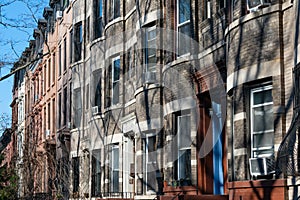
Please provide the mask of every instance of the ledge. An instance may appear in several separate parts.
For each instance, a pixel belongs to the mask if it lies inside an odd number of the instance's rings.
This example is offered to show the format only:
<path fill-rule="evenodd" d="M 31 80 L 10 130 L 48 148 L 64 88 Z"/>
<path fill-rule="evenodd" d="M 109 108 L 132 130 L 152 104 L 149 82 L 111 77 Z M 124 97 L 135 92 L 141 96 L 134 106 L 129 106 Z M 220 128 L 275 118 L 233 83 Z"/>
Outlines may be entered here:
<path fill-rule="evenodd" d="M 256 180 L 240 181 L 228 182 L 228 189 L 234 189 L 251 188 L 257 188 L 274 187 L 284 187 L 287 185 L 287 181 L 284 179 L 277 179 L 275 180 Z"/>
<path fill-rule="evenodd" d="M 294 5 L 289 2 L 285 2 L 284 4 L 280 5 L 279 4 L 273 5 L 270 6 L 262 9 L 256 12 L 254 12 L 247 14 L 244 16 L 234 21 L 226 28 L 224 36 L 226 37 L 229 32 L 242 24 L 246 23 L 255 19 L 258 18 L 262 17 L 262 16 L 271 14 L 277 12 L 284 11 L 292 7 Z"/>

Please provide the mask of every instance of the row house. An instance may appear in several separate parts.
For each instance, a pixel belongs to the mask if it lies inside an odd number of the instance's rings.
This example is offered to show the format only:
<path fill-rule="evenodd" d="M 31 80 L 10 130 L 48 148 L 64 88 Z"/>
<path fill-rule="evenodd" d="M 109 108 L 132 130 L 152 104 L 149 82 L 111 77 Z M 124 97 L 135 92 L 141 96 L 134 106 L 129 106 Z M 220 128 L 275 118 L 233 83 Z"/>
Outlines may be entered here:
<path fill-rule="evenodd" d="M 248 5 L 243 1 L 235 1 L 230 8 L 230 16 L 231 22 L 226 29 L 225 34 L 227 49 L 226 65 L 227 69 L 226 89 L 227 95 L 227 129 L 228 146 L 227 150 L 228 166 L 228 189 L 230 199 L 299 199 L 298 189 L 299 185 L 298 176 L 299 157 L 298 144 L 298 132 L 294 131 L 294 121 L 298 120 L 297 114 L 293 115 L 293 112 L 298 113 L 297 102 L 293 98 L 299 96 L 299 86 L 292 81 L 299 79 L 299 73 L 296 73 L 299 63 L 298 48 L 299 44 L 298 37 L 299 1 L 277 1 L 248 1 Z M 293 166 L 295 170 L 291 174 L 291 170 L 286 170 L 289 166 Z M 290 159 L 296 156 L 296 160 Z"/>
<path fill-rule="evenodd" d="M 71 136 L 70 159 L 72 166 L 70 170 L 70 199 L 84 198 L 100 199 L 104 198 L 153 199 L 159 195 L 162 199 L 185 197 L 186 198 L 196 197 L 228 199 L 225 183 L 227 176 L 225 134 L 222 125 L 225 121 L 226 98 L 225 85 L 226 78 L 225 61 L 225 45 L 224 34 L 226 21 L 225 2 L 212 1 L 210 13 L 202 13 L 208 5 L 195 1 L 153 1 L 149 2 L 135 1 L 78 1 L 72 1 L 75 59 L 71 66 L 72 70 L 73 112 Z"/>
<path fill-rule="evenodd" d="M 51 0 L 43 13 L 44 19 L 39 20 L 37 28 L 34 32 L 34 39 L 27 50 L 30 65 L 27 69 L 24 82 L 15 98 L 19 101 L 20 118 L 18 126 L 21 162 L 23 167 L 20 171 L 20 190 L 24 196 L 46 193 L 57 199 L 166 199 L 294 199 L 299 196 L 297 175 L 299 156 L 297 135 L 298 109 L 299 64 L 298 53 L 299 1 L 255 0 L 228 1 L 220 0 L 199 1 L 185 0 L 128 1 L 112 0 Z M 285 162 L 295 170 L 286 170 Z"/>

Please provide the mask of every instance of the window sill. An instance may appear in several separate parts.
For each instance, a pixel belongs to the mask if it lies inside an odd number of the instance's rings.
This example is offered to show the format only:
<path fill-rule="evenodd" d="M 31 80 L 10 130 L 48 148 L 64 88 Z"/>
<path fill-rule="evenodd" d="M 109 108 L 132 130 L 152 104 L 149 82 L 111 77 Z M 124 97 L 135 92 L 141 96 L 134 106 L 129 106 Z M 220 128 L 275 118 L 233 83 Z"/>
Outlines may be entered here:
<path fill-rule="evenodd" d="M 175 195 L 179 193 L 190 194 L 197 194 L 198 191 L 197 188 L 191 185 L 189 186 L 164 186 L 163 191 L 165 193 L 169 195 Z"/>
<path fill-rule="evenodd" d="M 120 103 L 112 105 L 111 106 L 104 109 L 104 113 L 106 113 L 110 111 L 119 109 L 123 108 L 122 104 Z"/>
<path fill-rule="evenodd" d="M 76 61 L 70 65 L 70 68 L 72 68 L 77 65 L 82 64 L 84 62 L 83 59 L 79 59 L 81 60 Z"/>
<path fill-rule="evenodd" d="M 104 28 L 104 32 L 106 32 L 108 28 L 114 24 L 118 23 L 124 20 L 123 17 L 118 17 L 114 19 L 108 23 L 106 25 Z"/>
<path fill-rule="evenodd" d="M 96 44 L 99 42 L 101 42 L 105 40 L 105 36 L 103 34 L 103 36 L 93 39 L 90 44 L 90 49 Z"/>
<path fill-rule="evenodd" d="M 179 57 L 177 57 L 177 59 L 173 61 L 168 63 L 169 64 L 164 65 L 163 70 L 162 68 L 162 73 L 166 73 L 164 72 L 171 68 L 175 66 L 183 63 L 188 62 L 195 59 L 197 58 L 189 53 L 184 55 L 183 55 Z"/>
<path fill-rule="evenodd" d="M 145 86 L 145 84 L 136 89 L 136 90 L 134 94 L 134 98 L 135 97 L 139 94 L 143 92 L 148 90 L 160 88 L 161 86 L 161 84 L 157 83 L 153 83 L 149 84 L 146 84 Z"/>

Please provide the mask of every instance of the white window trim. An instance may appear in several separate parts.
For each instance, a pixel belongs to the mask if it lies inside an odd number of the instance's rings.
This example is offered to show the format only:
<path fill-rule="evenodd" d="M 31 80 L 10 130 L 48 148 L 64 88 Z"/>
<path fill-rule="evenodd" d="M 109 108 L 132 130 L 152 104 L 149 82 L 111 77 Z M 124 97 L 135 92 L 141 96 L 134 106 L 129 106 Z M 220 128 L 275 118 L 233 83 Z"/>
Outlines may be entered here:
<path fill-rule="evenodd" d="M 177 0 L 177 6 L 176 4 L 177 14 L 176 18 L 177 22 L 176 20 L 177 30 L 176 46 L 176 48 L 177 58 L 182 57 L 186 57 L 184 56 L 190 55 L 190 52 L 188 52 L 182 55 L 179 54 L 179 35 L 182 34 L 179 30 L 180 28 L 181 27 L 185 25 L 190 23 L 190 19 L 182 23 L 179 23 L 179 19 L 180 21 L 179 16 L 180 16 L 179 11 L 179 5 L 180 1 L 179 3 L 180 0 Z M 191 1 L 189 0 L 190 2 L 191 4 Z M 190 10 L 191 12 L 191 7 Z"/>
<path fill-rule="evenodd" d="M 120 75 L 121 75 L 120 73 L 119 78 L 118 80 L 114 80 L 114 67 L 115 69 L 114 63 L 116 60 L 120 60 L 120 66 L 121 64 L 120 56 L 118 56 L 112 59 L 112 86 L 111 101 L 111 105 L 115 105 L 119 103 L 119 102 L 115 104 L 114 103 L 114 83 L 119 83 L 119 90 L 120 88 Z M 120 72 L 121 70 L 121 65 L 120 67 Z"/>
<path fill-rule="evenodd" d="M 179 159 L 180 161 L 180 156 L 182 156 L 182 151 L 191 150 L 191 146 L 188 147 L 178 148 L 177 157 L 178 166 L 177 175 L 178 179 L 180 176 L 180 171 L 182 170 L 178 170 L 183 166 L 180 166 L 180 164 Z M 185 115 L 181 115 L 177 117 L 177 146 L 179 147 L 180 144 L 179 143 L 181 136 L 179 130 L 179 118 L 189 117 L 190 121 L 191 119 L 191 114 L 183 114 Z M 191 130 L 191 120 L 190 122 L 190 132 Z"/>
<path fill-rule="evenodd" d="M 251 136 L 251 156 L 252 158 L 257 157 L 262 157 L 260 156 L 254 156 L 254 153 L 259 151 L 266 150 L 270 150 L 274 149 L 274 143 L 272 146 L 268 146 L 256 148 L 253 147 L 254 143 L 253 144 L 254 136 L 255 135 L 266 133 L 270 133 L 274 132 L 274 126 L 272 130 L 267 130 L 263 132 L 258 132 L 254 133 L 253 128 L 253 108 L 255 108 L 263 106 L 273 105 L 273 101 L 260 104 L 253 105 L 254 100 L 254 96 L 253 94 L 255 93 L 273 89 L 272 85 L 267 85 L 269 86 L 264 86 L 252 89 L 251 88 L 250 99 L 250 118 Z M 266 154 L 262 156 L 264 157 L 268 157 L 274 155 L 272 154 Z"/>
<path fill-rule="evenodd" d="M 115 149 L 118 149 L 118 153 L 120 157 L 120 149 L 118 144 L 114 144 L 113 146 L 112 144 L 111 151 L 111 173 L 112 171 L 111 178 L 111 191 L 113 192 L 117 192 L 115 191 L 114 190 L 114 181 L 118 181 L 117 182 L 119 185 L 119 178 L 118 180 L 114 180 L 114 176 L 113 176 L 114 171 L 117 171 L 119 174 L 120 168 L 120 161 L 118 166 L 119 167 L 115 169 L 114 166 L 115 162 L 114 164 L 114 153 L 113 153 Z M 118 192 L 117 190 L 118 193 L 120 189 L 118 185 Z M 120 158 L 118 157 L 117 159 L 119 160 Z"/>

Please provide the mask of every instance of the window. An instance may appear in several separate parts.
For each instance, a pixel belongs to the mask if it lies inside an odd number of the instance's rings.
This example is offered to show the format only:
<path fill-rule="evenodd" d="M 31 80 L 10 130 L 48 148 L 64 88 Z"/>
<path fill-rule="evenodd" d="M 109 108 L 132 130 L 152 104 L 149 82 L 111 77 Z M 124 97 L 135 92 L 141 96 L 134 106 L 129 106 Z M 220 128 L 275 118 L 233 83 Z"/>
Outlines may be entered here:
<path fill-rule="evenodd" d="M 64 98 L 63 103 L 63 125 L 66 125 L 67 119 L 67 96 L 68 98 L 67 93 L 67 88 L 66 86 L 63 90 L 63 100 Z"/>
<path fill-rule="evenodd" d="M 120 17 L 120 0 L 110 0 L 109 12 L 110 14 L 110 21 L 113 21 L 111 20 L 118 18 L 116 17 Z"/>
<path fill-rule="evenodd" d="M 86 109 L 90 108 L 89 107 L 90 96 L 89 95 L 89 84 L 87 84 L 86 89 L 86 103 L 85 101 L 86 105 Z"/>
<path fill-rule="evenodd" d="M 225 8 L 226 2 L 225 0 L 218 0 L 217 3 L 217 10 L 222 10 L 220 9 Z"/>
<path fill-rule="evenodd" d="M 86 33 L 85 31 L 86 36 L 86 40 L 88 44 L 90 40 L 90 17 L 88 17 L 85 23 L 85 24 Z"/>
<path fill-rule="evenodd" d="M 101 162 L 100 158 L 101 154 L 99 153 L 101 153 L 100 149 L 98 150 L 94 150 L 92 154 L 92 187 L 92 196 L 95 197 L 100 196 L 101 190 Z"/>
<path fill-rule="evenodd" d="M 51 85 L 51 59 L 48 60 L 48 66 L 47 64 L 48 68 L 47 72 L 48 74 L 48 84 L 47 82 L 48 86 L 48 89 Z"/>
<path fill-rule="evenodd" d="M 147 170 L 145 172 L 145 176 L 146 186 L 145 184 L 146 189 L 146 193 L 149 192 L 155 192 L 156 190 L 156 172 L 157 168 L 156 157 L 156 136 L 154 135 L 155 136 L 146 137 L 144 142 L 145 156 L 145 167 L 143 167 Z"/>
<path fill-rule="evenodd" d="M 75 117 L 74 120 L 74 125 L 75 127 L 79 127 L 81 122 L 82 107 L 81 98 L 81 92 L 80 88 L 79 88 L 74 91 L 74 113 Z"/>
<path fill-rule="evenodd" d="M 70 83 L 69 88 L 69 101 L 70 99 L 69 108 L 69 121 L 71 124 L 72 119 L 71 121 L 72 117 L 72 83 Z M 72 128 L 71 125 L 70 123 L 70 128 Z"/>
<path fill-rule="evenodd" d="M 66 38 L 64 38 L 64 50 L 63 65 L 63 71 L 66 71 L 67 67 L 67 47 Z"/>
<path fill-rule="evenodd" d="M 251 130 L 251 140 L 252 150 L 251 148 L 252 153 L 251 154 L 253 158 L 260 157 L 269 157 L 273 155 L 274 151 L 274 135 L 273 112 L 272 86 L 266 86 L 257 88 L 251 90 Z"/>
<path fill-rule="evenodd" d="M 47 126 L 48 128 L 46 129 L 51 130 L 50 128 L 51 124 L 50 125 L 51 117 L 51 111 L 50 107 L 51 109 L 50 103 L 50 101 L 47 106 Z"/>
<path fill-rule="evenodd" d="M 44 69 L 43 74 L 43 80 L 44 78 L 43 83 L 44 88 L 43 89 L 43 93 L 45 93 L 47 88 L 47 84 L 46 86 L 47 82 L 47 70 L 46 72 L 47 69 L 45 64 L 43 71 Z"/>
<path fill-rule="evenodd" d="M 209 0 L 203 0 L 203 5 L 202 10 L 203 10 L 202 14 L 203 12 L 202 19 L 205 20 L 211 18 L 211 1 Z"/>
<path fill-rule="evenodd" d="M 119 86 L 120 80 L 120 57 L 116 57 L 118 58 L 113 59 L 112 64 L 112 101 L 113 105 L 119 103 L 119 94 L 120 84 Z"/>
<path fill-rule="evenodd" d="M 54 84 L 56 77 L 56 68 L 55 70 L 56 66 L 55 62 L 56 56 L 55 58 L 55 53 L 53 54 L 52 63 L 52 81 Z"/>
<path fill-rule="evenodd" d="M 79 186 L 79 157 L 74 157 L 72 158 L 73 172 L 73 192 L 78 192 Z"/>
<path fill-rule="evenodd" d="M 111 146 L 111 192 L 119 192 L 119 146 L 116 144 Z"/>
<path fill-rule="evenodd" d="M 271 5 L 271 0 L 248 0 L 247 3 L 248 3 L 248 7 L 250 11 L 252 10 L 256 10 L 261 7 L 265 7 L 269 5 Z"/>
<path fill-rule="evenodd" d="M 75 32 L 74 49 L 74 56 L 75 62 L 80 60 L 81 59 L 82 49 L 82 44 L 83 40 L 82 33 L 82 23 L 80 22 L 75 25 Z"/>
<path fill-rule="evenodd" d="M 70 31 L 70 36 L 69 45 L 70 45 L 69 50 L 70 54 L 69 52 L 70 55 L 70 59 L 69 57 L 70 60 L 69 61 L 70 65 L 73 61 L 73 30 Z"/>
<path fill-rule="evenodd" d="M 180 56 L 188 53 L 190 49 L 190 40 L 191 32 L 190 23 L 191 11 L 191 7 L 190 0 L 178 0 L 177 3 L 178 3 L 177 8 L 177 35 L 178 33 L 177 40 L 177 52 L 178 56 Z"/>
<path fill-rule="evenodd" d="M 62 65 L 61 61 L 62 59 L 62 55 L 61 48 L 61 44 L 59 47 L 59 61 L 58 65 L 59 71 L 59 76 L 61 76 L 61 73 L 62 69 L 61 71 Z"/>
<path fill-rule="evenodd" d="M 56 119 L 55 112 L 55 106 L 56 106 L 55 102 L 55 98 L 53 99 L 52 100 L 52 133 L 56 133 L 55 122 L 55 117 Z"/>
<path fill-rule="evenodd" d="M 145 55 L 146 71 L 148 71 L 155 72 L 156 70 L 155 65 L 156 67 L 156 32 L 156 28 L 154 25 L 153 27 L 147 28 L 146 31 L 146 44 Z"/>
<path fill-rule="evenodd" d="M 300 104 L 300 79 L 299 81 L 300 75 L 300 65 L 299 65 L 295 67 L 294 72 L 294 95 L 295 93 L 294 98 L 294 108 L 299 108 Z"/>
<path fill-rule="evenodd" d="M 102 19 L 103 17 L 103 13 L 102 0 L 95 0 L 94 2 L 95 6 L 94 8 L 95 16 L 94 14 L 95 18 L 95 22 L 94 20 L 95 25 L 94 28 L 95 26 L 94 33 L 95 37 L 94 39 L 98 38 L 102 36 L 103 27 L 103 23 Z"/>
<path fill-rule="evenodd" d="M 95 90 L 94 105 L 92 106 L 98 106 L 98 110 L 100 110 L 101 106 L 101 70 L 100 70 L 96 72 L 95 72 L 93 77 L 94 83 L 94 92 Z"/>
<path fill-rule="evenodd" d="M 45 133 L 45 137 L 46 135 L 47 126 L 47 122 L 46 119 L 47 121 L 47 116 L 46 107 L 44 107 L 43 111 L 44 109 L 44 114 L 43 118 L 44 116 L 43 121 Z"/>
<path fill-rule="evenodd" d="M 178 145 L 177 157 L 178 159 L 176 164 L 177 170 L 174 171 L 178 174 L 175 174 L 175 179 L 178 180 L 183 180 L 183 183 L 180 184 L 188 185 L 190 184 L 191 176 L 191 123 L 191 119 L 190 114 L 184 114 L 186 115 L 181 115 L 177 116 L 176 120 L 177 122 L 177 147 Z"/>
<path fill-rule="evenodd" d="M 61 106 L 62 102 L 62 96 L 60 92 L 58 95 L 58 128 L 62 127 L 61 126 L 61 122 L 62 120 L 61 121 L 62 109 L 61 111 L 62 104 Z"/>
<path fill-rule="evenodd" d="M 63 5 L 62 3 L 64 9 L 65 8 L 69 5 L 69 0 L 63 0 Z"/>

